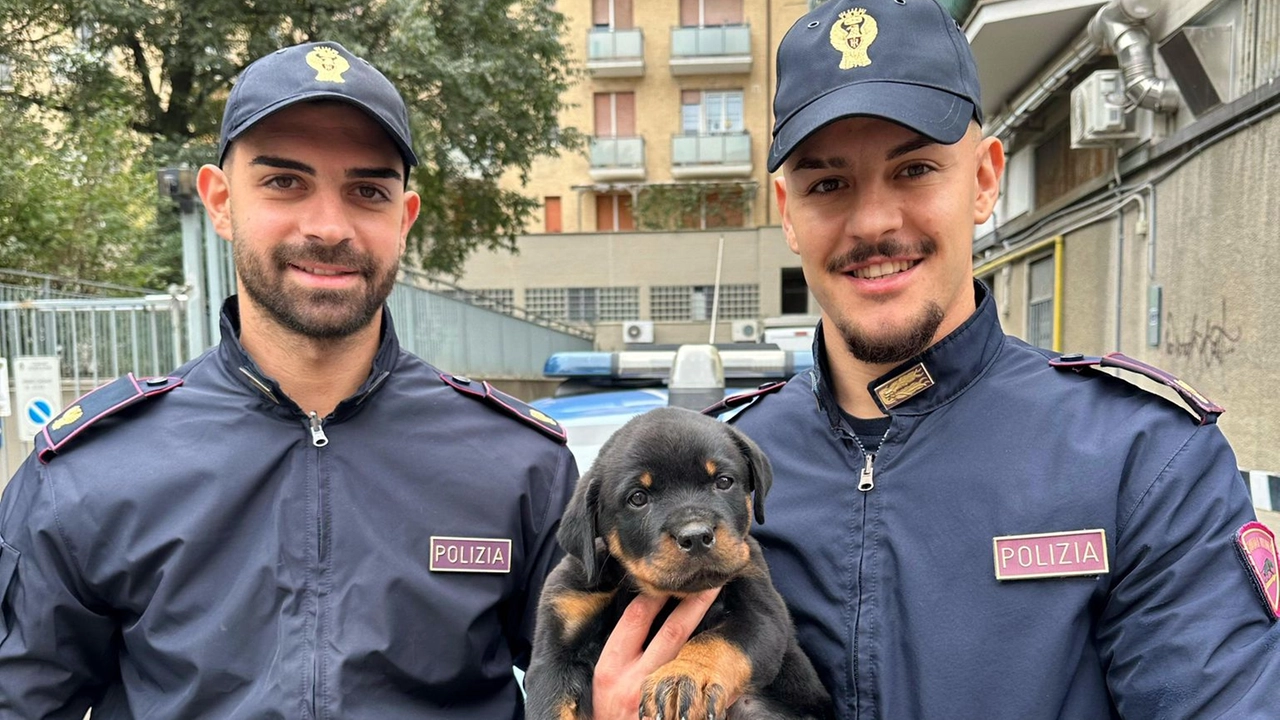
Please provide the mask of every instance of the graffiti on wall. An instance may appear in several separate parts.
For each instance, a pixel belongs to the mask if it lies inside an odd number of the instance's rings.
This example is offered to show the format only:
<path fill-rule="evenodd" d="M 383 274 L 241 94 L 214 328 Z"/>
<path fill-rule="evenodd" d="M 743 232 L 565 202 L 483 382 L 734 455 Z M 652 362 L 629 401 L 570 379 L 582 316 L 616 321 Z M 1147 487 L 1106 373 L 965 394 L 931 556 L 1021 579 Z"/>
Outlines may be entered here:
<path fill-rule="evenodd" d="M 1219 311 L 1202 316 L 1198 313 L 1192 314 L 1189 322 L 1179 320 L 1172 311 L 1167 312 L 1165 324 L 1166 332 L 1164 345 L 1166 354 L 1180 361 L 1193 362 L 1206 369 L 1223 365 L 1226 358 L 1234 352 L 1243 335 L 1243 331 L 1238 324 L 1233 324 L 1229 318 L 1226 300 L 1224 296 Z"/>

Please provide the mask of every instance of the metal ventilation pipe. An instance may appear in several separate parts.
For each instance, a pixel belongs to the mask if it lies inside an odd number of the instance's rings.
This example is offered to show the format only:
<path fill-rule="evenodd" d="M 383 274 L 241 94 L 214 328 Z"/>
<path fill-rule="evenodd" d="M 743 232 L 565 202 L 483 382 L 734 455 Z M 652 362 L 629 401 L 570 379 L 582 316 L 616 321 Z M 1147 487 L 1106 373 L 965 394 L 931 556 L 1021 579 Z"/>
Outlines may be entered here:
<path fill-rule="evenodd" d="M 1176 110 L 1180 95 L 1175 83 L 1170 79 L 1156 77 L 1150 36 L 1144 24 L 1158 9 L 1159 0 L 1111 0 L 1096 13 L 1089 23 L 1088 31 L 1091 37 L 1102 46 L 1112 49 L 1117 58 L 1124 77 L 1126 95 L 1135 105 L 1158 112 L 1168 113 Z"/>

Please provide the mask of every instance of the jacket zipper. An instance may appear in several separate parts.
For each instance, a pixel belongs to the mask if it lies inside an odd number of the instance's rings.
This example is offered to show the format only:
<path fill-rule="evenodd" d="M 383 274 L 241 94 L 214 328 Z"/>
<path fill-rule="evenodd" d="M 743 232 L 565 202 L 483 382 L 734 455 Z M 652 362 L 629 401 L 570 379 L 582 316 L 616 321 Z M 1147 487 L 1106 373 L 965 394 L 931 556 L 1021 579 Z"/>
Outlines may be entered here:
<path fill-rule="evenodd" d="M 309 412 L 309 428 L 311 437 L 312 445 L 318 448 L 323 447 L 329 443 L 328 439 L 323 430 L 321 420 L 315 411 Z"/>
<path fill-rule="evenodd" d="M 855 720 L 860 717 L 859 660 L 859 648 L 861 613 L 862 608 L 861 597 L 863 589 L 863 567 L 865 563 L 866 547 L 866 527 L 868 512 L 869 492 L 874 489 L 874 462 L 877 454 L 868 451 L 854 433 L 841 427 L 841 432 L 856 445 L 863 455 L 863 465 L 859 475 L 858 489 L 862 494 L 862 518 L 861 529 L 862 539 L 860 546 L 857 575 L 858 601 L 854 619 L 853 636 L 853 668 L 854 714 Z M 877 449 L 882 446 L 891 428 L 886 430 Z"/>
<path fill-rule="evenodd" d="M 321 589 L 324 570 L 324 548 L 326 540 L 325 501 L 322 473 L 319 460 L 319 449 L 327 445 L 329 441 L 323 429 L 322 420 L 314 410 L 308 413 L 307 428 L 309 432 L 312 446 L 317 448 L 316 477 L 316 538 L 317 564 L 315 578 L 316 615 L 313 636 L 312 680 L 311 685 L 311 718 L 322 718 L 320 695 L 323 669 L 321 640 L 323 634 L 324 612 L 322 607 L 323 599 Z"/>

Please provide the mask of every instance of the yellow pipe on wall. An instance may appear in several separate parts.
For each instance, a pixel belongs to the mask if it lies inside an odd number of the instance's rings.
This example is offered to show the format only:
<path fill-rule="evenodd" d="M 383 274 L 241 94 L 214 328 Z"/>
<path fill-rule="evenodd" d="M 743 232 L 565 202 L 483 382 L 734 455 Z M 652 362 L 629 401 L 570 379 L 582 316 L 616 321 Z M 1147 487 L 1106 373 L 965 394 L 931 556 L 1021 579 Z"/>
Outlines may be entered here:
<path fill-rule="evenodd" d="M 1054 281 L 1053 314 L 1052 351 L 1062 352 L 1063 328 L 1063 307 L 1062 294 L 1064 282 L 1064 249 L 1065 243 L 1064 236 L 1059 235 L 1038 242 L 1019 250 L 997 258 L 977 266 L 974 270 L 974 277 L 981 277 L 989 272 L 1041 251 L 1052 246 L 1054 257 Z"/>

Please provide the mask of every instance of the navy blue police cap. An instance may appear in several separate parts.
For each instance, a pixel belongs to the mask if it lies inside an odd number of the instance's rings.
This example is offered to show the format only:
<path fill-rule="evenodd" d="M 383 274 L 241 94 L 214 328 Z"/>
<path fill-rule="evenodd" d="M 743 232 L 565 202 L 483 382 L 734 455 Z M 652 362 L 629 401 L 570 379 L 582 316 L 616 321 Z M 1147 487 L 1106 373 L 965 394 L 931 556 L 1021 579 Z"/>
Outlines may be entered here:
<path fill-rule="evenodd" d="M 370 64 L 334 42 L 315 42 L 284 48 L 251 63 L 242 73 L 230 92 L 223 117 L 219 150 L 219 166 L 224 161 L 229 144 L 269 115 L 301 102 L 324 100 L 338 100 L 354 105 L 375 119 L 393 140 L 408 167 L 419 164 L 412 145 L 407 109 L 401 95 L 387 78 Z"/>
<path fill-rule="evenodd" d="M 768 171 L 775 172 L 801 142 L 818 130 L 839 119 L 854 116 L 871 116 L 897 123 L 942 144 L 953 144 L 963 137 L 971 120 L 982 121 L 978 75 L 968 40 L 952 17 L 934 0 L 829 0 L 799 19 L 782 39 L 777 54 L 777 91 L 774 103 L 775 124 L 768 160 Z"/>

